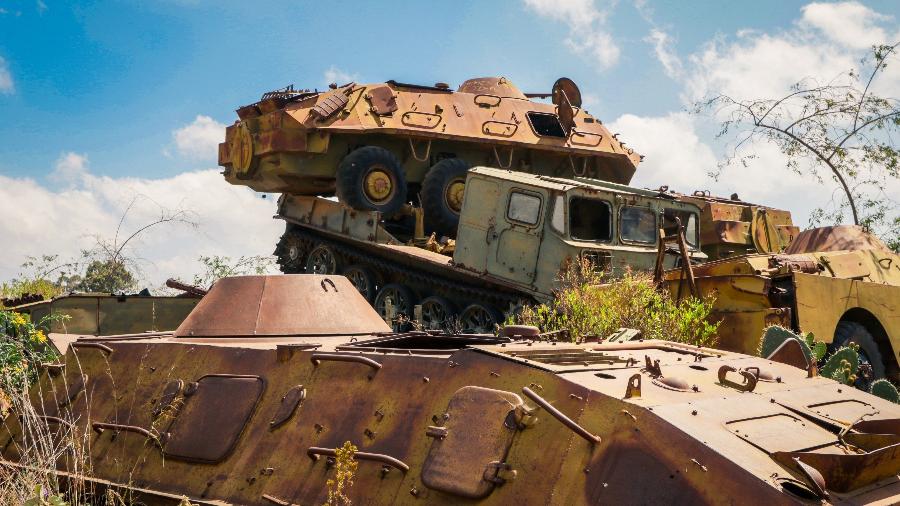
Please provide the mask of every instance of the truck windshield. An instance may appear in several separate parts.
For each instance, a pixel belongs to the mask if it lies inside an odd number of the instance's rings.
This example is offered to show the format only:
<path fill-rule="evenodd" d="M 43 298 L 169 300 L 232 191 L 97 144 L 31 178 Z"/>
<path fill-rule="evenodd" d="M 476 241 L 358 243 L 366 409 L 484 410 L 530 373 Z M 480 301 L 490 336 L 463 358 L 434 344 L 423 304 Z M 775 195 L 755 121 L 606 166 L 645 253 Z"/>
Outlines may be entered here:
<path fill-rule="evenodd" d="M 569 228 L 572 239 L 592 241 L 609 241 L 612 237 L 611 205 L 607 202 L 602 200 L 575 197 L 569 200 Z"/>
<path fill-rule="evenodd" d="M 698 239 L 697 216 L 695 213 L 689 211 L 673 209 L 666 209 L 664 213 L 663 222 L 663 228 L 667 236 L 677 234 L 677 226 L 675 218 L 679 218 L 684 229 L 686 242 L 691 246 L 698 247 Z"/>
<path fill-rule="evenodd" d="M 658 235 L 654 210 L 647 208 L 626 206 L 621 209 L 620 217 L 621 237 L 624 241 L 644 243 L 656 243 Z"/>

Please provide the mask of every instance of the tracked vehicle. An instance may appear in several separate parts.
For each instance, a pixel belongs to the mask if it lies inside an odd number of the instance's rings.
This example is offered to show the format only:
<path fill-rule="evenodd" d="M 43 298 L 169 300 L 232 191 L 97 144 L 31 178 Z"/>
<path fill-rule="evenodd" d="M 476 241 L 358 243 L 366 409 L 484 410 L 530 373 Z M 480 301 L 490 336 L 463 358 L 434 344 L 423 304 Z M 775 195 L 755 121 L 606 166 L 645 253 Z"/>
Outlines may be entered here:
<path fill-rule="evenodd" d="M 337 452 L 348 442 L 355 446 L 356 470 L 342 492 L 355 504 L 873 504 L 894 504 L 900 501 L 900 406 L 798 368 L 747 355 L 658 341 L 564 343 L 531 338 L 393 333 L 347 280 L 339 276 L 290 275 L 228 278 L 218 282 L 174 333 L 112 338 L 76 338 L 59 364 L 48 364 L 32 391 L 33 413 L 12 413 L 0 431 L 3 466 L 13 471 L 29 463 L 40 448 L 84 440 L 83 453 L 67 452 L 47 473 L 73 485 L 85 501 L 98 501 L 111 490 L 127 503 L 177 505 L 183 496 L 196 505 L 308 505 L 325 503 L 341 460 Z M 42 445 L 30 444 L 40 434 Z"/>
<path fill-rule="evenodd" d="M 321 92 L 288 88 L 264 94 L 260 101 L 237 109 L 239 120 L 227 128 L 225 141 L 219 145 L 219 161 L 227 181 L 263 192 L 275 192 L 298 196 L 337 196 L 349 209 L 378 212 L 389 219 L 409 201 L 425 209 L 425 228 L 451 237 L 455 234 L 467 169 L 476 165 L 565 177 L 589 177 L 624 184 L 629 182 L 641 157 L 610 133 L 600 121 L 581 108 L 581 93 L 571 79 L 558 79 L 551 93 L 524 94 L 505 77 L 486 77 L 467 80 L 454 91 L 441 82 L 432 87 L 393 82 L 366 84 L 350 83 Z M 537 97 L 552 97 L 552 103 L 532 101 Z"/>
<path fill-rule="evenodd" d="M 402 235 L 389 229 L 377 211 L 355 211 L 323 198 L 282 195 L 277 216 L 286 221 L 286 231 L 275 251 L 282 271 L 289 273 L 343 274 L 349 278 L 382 315 L 388 316 L 387 301 L 401 314 L 412 317 L 416 306 L 421 306 L 421 318 L 427 328 L 443 328 L 448 321 L 459 319 L 464 331 L 485 332 L 504 319 L 503 315 L 521 304 L 549 301 L 560 269 L 575 258 L 590 257 L 598 268 L 618 276 L 626 267 L 650 270 L 656 265 L 658 229 L 675 230 L 677 217 L 684 225 L 691 258 L 698 260 L 705 257 L 699 250 L 698 207 L 669 195 L 590 179 L 567 179 L 480 167 L 469 171 L 456 241 L 444 244 Z M 674 267 L 679 256 L 665 255 L 664 267 Z"/>

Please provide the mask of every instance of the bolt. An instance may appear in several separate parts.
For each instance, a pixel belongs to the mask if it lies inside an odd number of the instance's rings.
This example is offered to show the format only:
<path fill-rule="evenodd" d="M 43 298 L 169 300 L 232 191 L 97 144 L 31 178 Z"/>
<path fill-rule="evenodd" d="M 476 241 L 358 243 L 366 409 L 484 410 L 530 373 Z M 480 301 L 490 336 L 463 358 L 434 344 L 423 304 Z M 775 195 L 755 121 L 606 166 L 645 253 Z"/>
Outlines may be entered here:
<path fill-rule="evenodd" d="M 426 376 L 422 378 L 424 383 L 427 383 L 431 380 Z"/>
<path fill-rule="evenodd" d="M 697 416 L 698 412 L 697 410 L 692 410 L 691 414 L 694 416 Z"/>
<path fill-rule="evenodd" d="M 326 428 L 322 425 L 318 423 L 314 424 L 314 426 L 317 433 L 320 433 L 324 431 L 325 429 Z"/>
<path fill-rule="evenodd" d="M 492 371 L 491 370 L 490 375 L 494 377 L 498 377 L 500 376 L 499 373 L 495 372 L 496 371 Z"/>
<path fill-rule="evenodd" d="M 418 498 L 418 497 L 420 493 L 418 489 L 414 486 L 412 486 L 409 492 L 412 496 Z"/>

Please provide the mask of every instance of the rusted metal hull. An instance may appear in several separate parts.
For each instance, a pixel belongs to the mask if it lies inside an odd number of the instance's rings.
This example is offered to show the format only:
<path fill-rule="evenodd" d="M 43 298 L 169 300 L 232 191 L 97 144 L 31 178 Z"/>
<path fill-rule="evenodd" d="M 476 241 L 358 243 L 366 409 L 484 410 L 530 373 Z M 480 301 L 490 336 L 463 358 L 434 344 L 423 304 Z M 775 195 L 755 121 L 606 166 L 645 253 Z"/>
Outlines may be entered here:
<path fill-rule="evenodd" d="M 87 434 L 91 478 L 132 490 L 148 504 L 182 494 L 197 502 L 264 505 L 320 504 L 326 501 L 334 451 L 348 440 L 357 446 L 358 468 L 348 495 L 356 504 L 455 504 L 474 501 L 489 504 L 760 504 L 806 504 L 790 491 L 812 493 L 809 477 L 778 460 L 779 452 L 806 452 L 819 456 L 842 451 L 838 434 L 865 413 L 870 427 L 849 428 L 847 433 L 864 439 L 869 431 L 895 431 L 900 407 L 793 367 L 745 355 L 655 341 L 581 344 L 517 341 L 489 336 L 461 338 L 410 334 L 367 338 L 346 336 L 209 338 L 197 335 L 77 341 L 65 356 L 65 374 L 43 376 L 32 392 L 38 414 L 72 421 L 78 434 Z M 855 463 L 821 457 L 807 463 L 829 476 L 851 476 L 830 486 L 826 503 L 857 504 L 900 500 L 900 478 L 884 475 L 896 467 L 897 457 L 876 444 L 864 474 Z M 23 437 L 18 416 L 7 417 L 0 441 L 5 461 L 18 462 Z M 347 293 L 328 295 L 338 305 Z M 754 378 L 752 387 L 740 383 L 741 376 Z"/>

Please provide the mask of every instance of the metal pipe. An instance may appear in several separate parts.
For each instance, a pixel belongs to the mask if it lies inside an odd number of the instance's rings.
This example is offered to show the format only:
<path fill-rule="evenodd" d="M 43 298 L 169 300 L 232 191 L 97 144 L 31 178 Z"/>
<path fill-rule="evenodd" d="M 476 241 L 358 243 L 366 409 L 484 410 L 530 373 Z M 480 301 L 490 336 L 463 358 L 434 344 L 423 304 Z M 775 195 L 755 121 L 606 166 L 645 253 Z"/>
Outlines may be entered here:
<path fill-rule="evenodd" d="M 364 452 L 355 452 L 352 457 L 357 460 L 366 460 L 381 463 L 398 469 L 405 473 L 409 471 L 409 466 L 398 459 L 387 455 Z M 323 455 L 329 457 L 337 457 L 336 450 L 330 448 L 310 447 L 306 453 L 312 458 L 316 458 Z"/>
<path fill-rule="evenodd" d="M 564 425 L 589 442 L 593 444 L 597 444 L 601 442 L 601 438 L 593 434 L 565 415 L 536 393 L 527 387 L 523 387 L 522 391 L 528 397 L 549 413 Z"/>
<path fill-rule="evenodd" d="M 333 353 L 313 353 L 311 356 L 312 363 L 317 366 L 321 361 L 335 361 L 361 363 L 368 366 L 377 371 L 382 368 L 382 364 L 370 358 L 358 355 L 353 355 Z"/>

